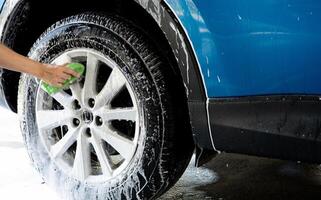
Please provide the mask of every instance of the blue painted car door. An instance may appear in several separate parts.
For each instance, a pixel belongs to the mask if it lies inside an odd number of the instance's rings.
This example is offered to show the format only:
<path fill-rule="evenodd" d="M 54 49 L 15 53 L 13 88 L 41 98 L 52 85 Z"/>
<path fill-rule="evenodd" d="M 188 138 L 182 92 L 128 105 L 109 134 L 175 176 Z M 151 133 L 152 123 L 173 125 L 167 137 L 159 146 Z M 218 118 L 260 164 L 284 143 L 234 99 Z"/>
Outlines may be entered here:
<path fill-rule="evenodd" d="M 209 97 L 233 97 L 257 95 L 292 94 L 321 94 L 321 6 L 321 0 L 183 0 L 166 0 L 171 6 L 176 11 L 192 42 L 202 71 L 207 92 Z"/>

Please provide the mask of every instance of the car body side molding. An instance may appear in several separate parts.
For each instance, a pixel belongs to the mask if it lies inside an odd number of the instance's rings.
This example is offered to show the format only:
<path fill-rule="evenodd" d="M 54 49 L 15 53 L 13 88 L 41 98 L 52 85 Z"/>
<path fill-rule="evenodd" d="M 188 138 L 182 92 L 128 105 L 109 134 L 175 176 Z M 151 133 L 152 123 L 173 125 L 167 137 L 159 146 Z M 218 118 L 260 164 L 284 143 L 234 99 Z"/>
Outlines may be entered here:
<path fill-rule="evenodd" d="M 321 102 L 319 96 L 291 95 L 293 96 L 258 96 L 238 98 L 233 98 L 211 99 L 209 104 L 210 118 L 215 147 L 219 150 L 231 153 L 237 153 L 300 161 L 316 163 L 321 163 Z"/>

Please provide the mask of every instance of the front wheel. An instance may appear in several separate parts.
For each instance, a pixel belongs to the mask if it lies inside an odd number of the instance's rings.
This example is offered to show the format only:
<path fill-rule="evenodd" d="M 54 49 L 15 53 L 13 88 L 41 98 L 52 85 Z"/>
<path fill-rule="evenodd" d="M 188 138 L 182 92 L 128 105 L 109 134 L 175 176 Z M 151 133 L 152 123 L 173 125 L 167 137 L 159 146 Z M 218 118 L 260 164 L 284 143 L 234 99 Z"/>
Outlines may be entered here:
<path fill-rule="evenodd" d="M 70 62 L 79 62 L 86 66 L 85 74 L 77 83 L 73 84 L 70 88 L 50 96 L 39 87 L 39 81 L 29 75 L 23 75 L 20 81 L 18 103 L 18 108 L 21 119 L 21 127 L 29 154 L 36 168 L 42 175 L 47 183 L 53 186 L 66 199 L 152 199 L 158 197 L 174 184 L 184 171 L 190 159 L 193 149 L 192 139 L 187 121 L 186 102 L 183 93 L 183 88 L 169 66 L 170 65 L 161 55 L 146 36 L 128 22 L 118 17 L 105 16 L 93 14 L 82 14 L 62 20 L 48 30 L 38 39 L 30 53 L 31 58 L 44 62 L 59 64 Z"/>

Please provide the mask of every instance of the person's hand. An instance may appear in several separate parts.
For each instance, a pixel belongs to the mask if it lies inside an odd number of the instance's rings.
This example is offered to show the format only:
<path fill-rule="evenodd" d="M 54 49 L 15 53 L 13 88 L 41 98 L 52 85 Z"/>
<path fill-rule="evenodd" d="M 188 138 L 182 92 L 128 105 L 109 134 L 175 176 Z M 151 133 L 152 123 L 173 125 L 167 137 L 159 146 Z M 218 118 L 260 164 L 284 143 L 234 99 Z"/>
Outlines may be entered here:
<path fill-rule="evenodd" d="M 62 87 L 65 80 L 69 79 L 72 76 L 79 78 L 80 75 L 76 72 L 65 65 L 57 65 L 43 64 L 42 71 L 41 69 L 42 72 L 40 76 L 40 79 L 51 85 L 58 87 Z"/>

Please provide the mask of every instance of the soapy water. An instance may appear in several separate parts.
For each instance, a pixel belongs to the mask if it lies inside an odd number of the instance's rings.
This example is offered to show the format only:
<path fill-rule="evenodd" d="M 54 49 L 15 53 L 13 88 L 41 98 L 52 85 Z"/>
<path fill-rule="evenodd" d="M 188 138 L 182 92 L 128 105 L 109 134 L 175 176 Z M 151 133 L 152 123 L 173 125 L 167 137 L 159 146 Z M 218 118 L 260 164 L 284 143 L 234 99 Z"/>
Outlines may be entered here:
<path fill-rule="evenodd" d="M 201 167 L 197 168 L 194 165 L 195 155 L 194 155 L 188 167 L 181 178 L 180 179 L 170 190 L 161 197 L 158 199 L 163 200 L 184 199 L 184 200 L 207 199 L 214 199 L 214 197 L 212 197 L 206 194 L 206 191 L 203 191 L 196 188 L 213 184 L 219 181 L 219 177 L 217 173 L 210 169 L 205 167 Z"/>
<path fill-rule="evenodd" d="M 0 192 L 3 199 L 17 200 L 22 198 L 27 199 L 41 200 L 45 198 L 49 200 L 59 200 L 60 198 L 52 191 L 48 185 L 44 183 L 40 176 L 31 166 L 28 156 L 26 154 L 18 126 L 18 120 L 14 113 L 4 110 L 0 110 L 1 117 L 6 119 L 6 126 L 1 126 L 1 130 L 0 143 L 0 153 L 3 160 L 9 161 L 2 165 L 2 171 L 5 173 L 1 173 Z M 193 166 L 194 157 L 189 166 L 181 178 L 174 187 L 158 199 L 164 200 L 191 199 L 199 199 L 195 197 L 201 197 L 206 199 L 210 199 L 206 193 L 197 189 L 198 187 L 208 185 L 214 183 L 220 179 L 214 171 L 203 167 L 199 168 Z M 2 144 L 6 141 L 10 141 L 13 143 L 6 143 L 9 145 L 3 146 Z"/>
<path fill-rule="evenodd" d="M 17 200 L 24 199 L 29 199 L 40 200 L 44 199 L 53 200 L 61 200 L 50 187 L 44 183 L 39 174 L 33 169 L 23 146 L 22 139 L 19 132 L 17 120 L 13 113 L 1 110 L 0 113 L 3 117 L 5 112 L 7 116 L 14 116 L 10 120 L 6 122 L 7 127 L 1 126 L 2 137 L 0 137 L 0 153 L 3 160 L 9 161 L 2 165 L 2 169 L 3 173 L 0 173 L 1 180 L 0 185 L 0 192 L 3 199 Z M 206 168 L 195 168 L 192 161 L 182 177 L 172 189 L 159 198 L 161 200 L 171 200 L 183 199 L 198 199 L 193 197 L 201 197 L 207 199 L 209 199 L 205 192 L 195 189 L 198 187 L 214 183 L 218 180 L 216 173 Z M 1 141 L 14 141 L 22 147 L 18 149 L 10 146 L 2 146 Z"/>

